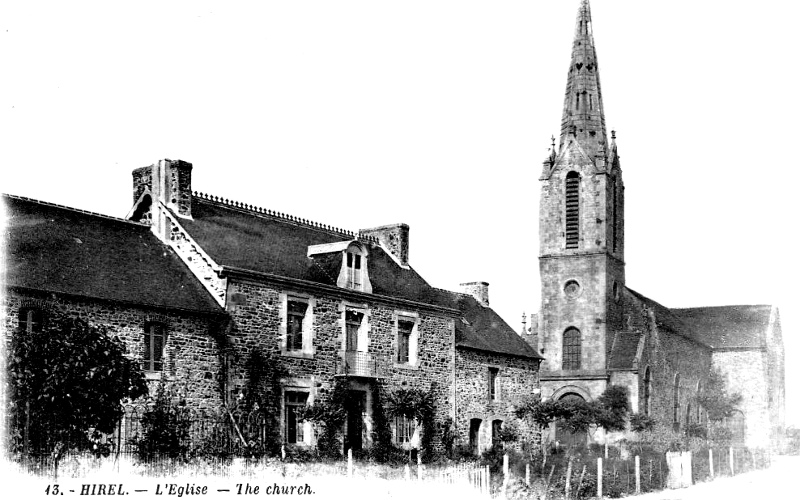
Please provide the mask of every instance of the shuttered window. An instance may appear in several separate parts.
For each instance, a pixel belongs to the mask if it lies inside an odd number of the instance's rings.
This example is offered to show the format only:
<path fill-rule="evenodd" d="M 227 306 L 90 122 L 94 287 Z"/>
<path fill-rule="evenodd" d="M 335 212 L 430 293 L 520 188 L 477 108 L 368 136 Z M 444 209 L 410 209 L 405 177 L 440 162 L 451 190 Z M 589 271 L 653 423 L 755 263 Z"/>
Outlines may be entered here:
<path fill-rule="evenodd" d="M 578 173 L 574 172 L 568 172 L 566 179 L 566 209 L 565 226 L 566 248 L 571 249 L 578 248 L 579 236 L 579 195 L 580 177 Z"/>

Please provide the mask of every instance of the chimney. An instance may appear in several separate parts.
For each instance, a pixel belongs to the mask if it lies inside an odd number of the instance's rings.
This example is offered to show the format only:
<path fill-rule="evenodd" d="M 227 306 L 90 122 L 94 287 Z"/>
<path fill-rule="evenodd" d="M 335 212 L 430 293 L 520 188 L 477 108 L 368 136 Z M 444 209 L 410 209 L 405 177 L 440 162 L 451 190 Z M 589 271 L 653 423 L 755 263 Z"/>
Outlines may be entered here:
<path fill-rule="evenodd" d="M 408 225 L 403 223 L 397 223 L 378 227 L 360 230 L 358 234 L 362 235 L 376 237 L 384 248 L 388 250 L 401 266 L 405 267 L 408 266 L 409 243 L 409 233 L 410 229 Z"/>
<path fill-rule="evenodd" d="M 163 203 L 181 217 L 191 218 L 191 206 L 192 202 L 191 179 L 192 164 L 181 160 L 173 161 L 165 158 L 150 166 L 135 169 L 132 173 L 133 179 L 133 194 L 135 207 L 133 212 L 139 215 L 134 217 L 136 220 L 153 219 L 152 208 L 156 201 Z M 149 200 L 142 196 L 148 194 Z"/>
<path fill-rule="evenodd" d="M 489 306 L 489 300 L 488 289 L 489 283 L 485 282 L 469 282 L 460 284 L 462 293 L 473 296 L 482 306 L 487 307 Z"/>

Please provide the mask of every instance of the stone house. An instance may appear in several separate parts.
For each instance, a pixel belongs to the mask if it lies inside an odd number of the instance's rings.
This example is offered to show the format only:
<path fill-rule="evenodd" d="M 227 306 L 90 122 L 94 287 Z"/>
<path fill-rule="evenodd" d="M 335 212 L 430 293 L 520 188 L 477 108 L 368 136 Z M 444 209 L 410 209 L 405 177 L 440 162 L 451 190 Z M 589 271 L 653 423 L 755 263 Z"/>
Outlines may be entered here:
<path fill-rule="evenodd" d="M 582 0 L 578 13 L 566 89 L 559 145 L 553 140 L 551 152 L 542 165 L 539 221 L 540 240 L 541 310 L 525 340 L 539 348 L 545 359 L 541 371 L 542 396 L 557 399 L 567 398 L 594 399 L 611 383 L 629 387 L 633 411 L 654 416 L 659 423 L 680 431 L 692 424 L 706 424 L 706 419 L 696 400 L 713 366 L 726 376 L 730 391 L 743 394 L 742 405 L 729 423 L 734 430 L 734 441 L 752 446 L 766 446 L 778 436 L 784 424 L 783 349 L 778 311 L 772 306 L 737 306 L 670 309 L 626 287 L 624 251 L 624 189 L 615 133 L 608 139 L 588 0 Z M 563 441 L 574 438 L 554 428 L 550 438 Z"/>
<path fill-rule="evenodd" d="M 409 264 L 409 226 L 398 224 L 352 232 L 204 194 L 191 192 L 191 163 L 165 160 L 133 171 L 133 207 L 123 220 L 11 196 L 5 197 L 9 215 L 9 280 L 5 303 L 7 336 L 22 323 L 30 325 L 28 301 L 41 296 L 41 309 L 53 307 L 107 326 L 127 342 L 130 354 L 141 359 L 150 380 L 163 379 L 178 386 L 189 404 L 197 408 L 233 407 L 259 396 L 278 417 L 282 444 L 307 448 L 316 445 L 315 425 L 299 418 L 300 407 L 330 398 L 337 384 L 345 384 L 347 421 L 343 432 L 344 448 L 362 449 L 372 445 L 380 397 L 405 389 L 418 389 L 434 396 L 435 448 L 440 448 L 444 428 L 454 429 L 457 443 L 472 443 L 474 452 L 486 450 L 512 418 L 514 401 L 538 385 L 539 355 L 488 306 L 487 284 L 465 284 L 465 294 L 433 288 Z M 394 444 L 401 448 L 420 446 L 421 424 L 398 415 L 388 420 Z M 518 426 L 524 439 L 536 439 L 536 430 Z M 261 380 L 262 372 L 273 378 Z"/>

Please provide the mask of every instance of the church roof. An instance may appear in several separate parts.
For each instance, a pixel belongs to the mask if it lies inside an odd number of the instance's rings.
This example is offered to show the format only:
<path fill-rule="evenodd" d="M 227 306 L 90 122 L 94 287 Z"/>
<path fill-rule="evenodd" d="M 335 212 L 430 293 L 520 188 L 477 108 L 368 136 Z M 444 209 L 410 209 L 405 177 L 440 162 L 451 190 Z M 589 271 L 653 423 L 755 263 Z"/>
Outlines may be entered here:
<path fill-rule="evenodd" d="M 642 337 L 642 333 L 638 331 L 622 331 L 615 334 L 608 363 L 608 368 L 613 370 L 618 369 L 629 369 L 634 367 L 640 341 Z"/>
<path fill-rule="evenodd" d="M 3 195 L 6 212 L 6 285 L 47 292 L 52 292 L 139 305 L 183 310 L 201 313 L 223 313 L 221 308 L 190 272 L 176 254 L 153 235 L 148 226 L 124 220 L 15 196 Z"/>
<path fill-rule="evenodd" d="M 766 332 L 770 322 L 772 306 L 766 305 L 738 305 L 734 306 L 705 307 L 674 309 L 670 310 L 695 332 L 703 342 L 714 348 L 749 347 L 763 347 L 766 337 Z"/>

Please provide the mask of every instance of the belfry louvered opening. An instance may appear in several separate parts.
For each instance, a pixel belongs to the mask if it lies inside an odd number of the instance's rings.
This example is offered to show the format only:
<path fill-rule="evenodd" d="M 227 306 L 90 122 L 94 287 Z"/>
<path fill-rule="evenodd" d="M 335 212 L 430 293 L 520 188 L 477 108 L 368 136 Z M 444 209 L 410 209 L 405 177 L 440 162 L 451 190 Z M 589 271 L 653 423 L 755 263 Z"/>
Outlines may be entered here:
<path fill-rule="evenodd" d="M 568 172 L 566 179 L 566 209 L 565 226 L 566 248 L 571 249 L 578 248 L 579 236 L 579 195 L 580 177 L 577 172 Z"/>

